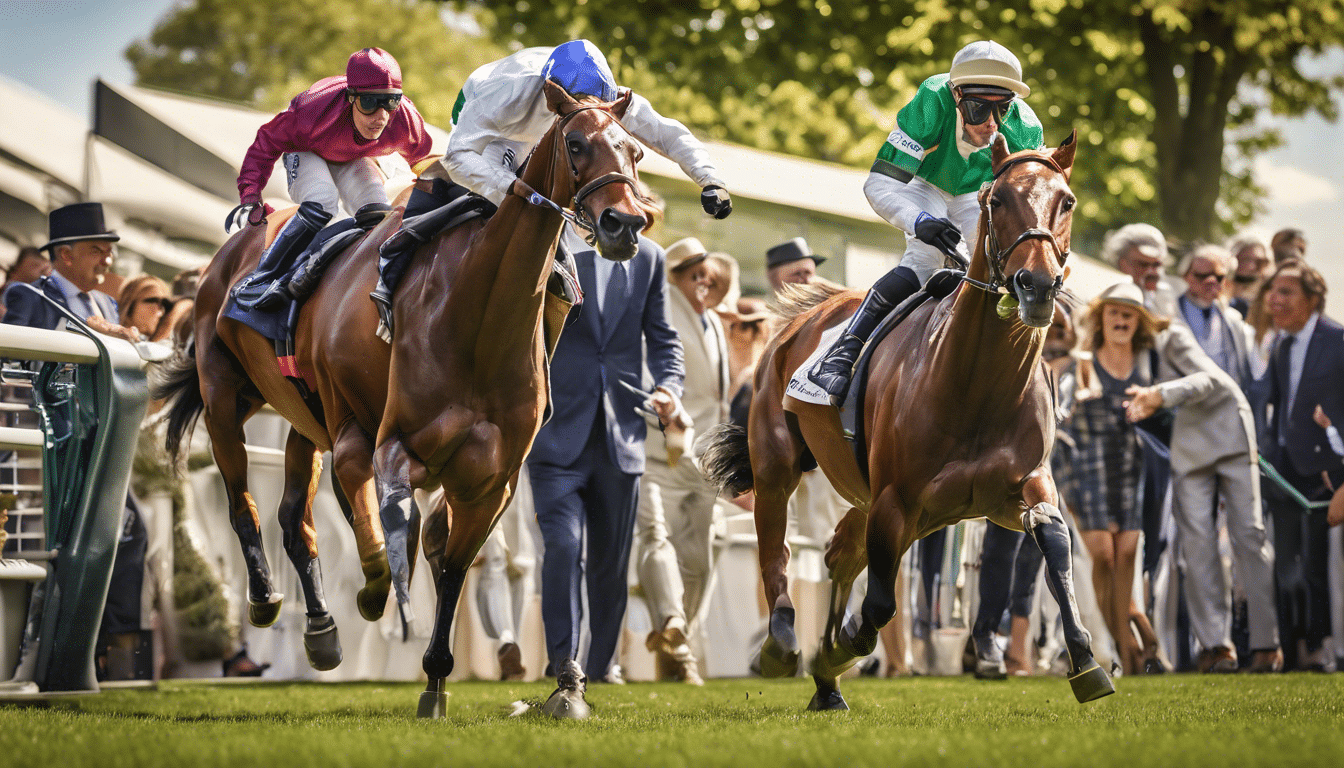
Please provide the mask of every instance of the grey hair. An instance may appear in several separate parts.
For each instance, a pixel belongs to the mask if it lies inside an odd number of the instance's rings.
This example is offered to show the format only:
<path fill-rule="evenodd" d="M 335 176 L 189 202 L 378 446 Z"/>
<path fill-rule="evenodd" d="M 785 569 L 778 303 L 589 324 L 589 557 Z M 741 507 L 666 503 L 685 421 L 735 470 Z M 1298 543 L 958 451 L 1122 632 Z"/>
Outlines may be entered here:
<path fill-rule="evenodd" d="M 1159 252 L 1159 256 L 1164 266 L 1168 266 L 1170 258 L 1166 241 L 1160 230 L 1151 224 L 1141 223 L 1133 223 L 1124 226 L 1108 234 L 1103 245 L 1102 258 L 1109 263 L 1118 266 L 1120 257 L 1132 248 L 1147 246 L 1156 248 Z"/>
<path fill-rule="evenodd" d="M 1230 254 L 1234 257 L 1245 248 L 1253 246 L 1259 246 L 1267 259 L 1271 257 L 1270 247 L 1268 240 L 1262 233 L 1250 232 L 1244 232 L 1229 240 L 1226 246 Z"/>
<path fill-rule="evenodd" d="M 1191 248 L 1181 260 L 1177 274 L 1184 276 L 1189 273 L 1195 260 L 1203 258 L 1222 265 L 1225 272 L 1230 273 L 1235 271 L 1236 264 L 1230 251 L 1222 246 L 1215 244 L 1198 244 Z"/>

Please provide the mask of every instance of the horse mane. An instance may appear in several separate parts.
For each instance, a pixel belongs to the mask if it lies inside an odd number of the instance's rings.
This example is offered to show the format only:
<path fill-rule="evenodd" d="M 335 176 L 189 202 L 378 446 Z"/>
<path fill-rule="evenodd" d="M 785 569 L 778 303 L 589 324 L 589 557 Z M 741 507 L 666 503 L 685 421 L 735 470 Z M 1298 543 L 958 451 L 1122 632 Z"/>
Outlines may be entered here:
<path fill-rule="evenodd" d="M 772 312 L 786 324 L 805 312 L 833 297 L 849 290 L 848 288 L 819 277 L 809 284 L 785 284 L 777 294 L 776 301 L 771 308 Z"/>

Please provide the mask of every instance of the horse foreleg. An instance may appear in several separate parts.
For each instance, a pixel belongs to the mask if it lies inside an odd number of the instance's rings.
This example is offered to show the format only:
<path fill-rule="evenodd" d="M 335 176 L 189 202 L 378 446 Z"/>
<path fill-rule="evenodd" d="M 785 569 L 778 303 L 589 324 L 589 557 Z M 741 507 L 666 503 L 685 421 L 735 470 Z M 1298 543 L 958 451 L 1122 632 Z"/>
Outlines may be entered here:
<path fill-rule="evenodd" d="M 400 438 L 393 436 L 375 449 L 373 459 L 374 476 L 378 486 L 379 508 L 391 577 L 403 625 L 403 637 L 409 637 L 409 627 L 414 618 L 409 596 L 411 541 L 411 526 L 416 515 L 412 486 L 410 482 L 411 458 Z"/>
<path fill-rule="evenodd" d="M 767 394 L 760 394 L 753 401 L 750 430 L 750 455 L 756 496 L 754 510 L 762 581 L 770 614 L 767 636 L 760 655 L 762 675 L 770 678 L 796 675 L 799 658 L 799 646 L 794 629 L 795 610 L 788 592 L 787 567 L 790 555 L 787 539 L 788 500 L 799 483 L 801 475 L 799 465 L 802 448 L 800 441 L 789 429 L 777 397 L 773 403 Z"/>
<path fill-rule="evenodd" d="M 436 581 L 437 603 L 432 634 L 422 660 L 422 666 L 428 678 L 428 684 L 419 701 L 418 716 L 422 718 L 442 718 L 446 704 L 443 681 L 452 672 L 455 663 L 451 648 L 452 623 L 468 570 L 488 537 L 495 521 L 500 515 L 509 495 L 509 489 L 505 487 L 471 504 L 454 504 L 452 527 L 443 546 L 438 577 Z M 426 536 L 426 548 L 430 546 L 431 538 Z"/>
<path fill-rule="evenodd" d="M 319 670 L 333 669 L 341 663 L 342 655 L 336 625 L 329 613 L 324 595 L 321 571 L 312 513 L 312 503 L 321 470 L 321 457 L 313 443 L 291 428 L 285 451 L 285 485 L 278 516 L 283 535 L 283 545 L 296 570 L 304 593 L 307 623 L 304 638 L 304 645 L 310 665 Z"/>
<path fill-rule="evenodd" d="M 357 606 L 362 617 L 368 621 L 376 621 L 383 616 L 391 586 L 391 574 L 381 524 L 371 511 L 378 506 L 372 479 L 372 446 L 370 438 L 352 419 L 341 426 L 333 442 L 333 470 L 337 499 L 354 533 L 365 583 L 357 595 Z"/>
<path fill-rule="evenodd" d="M 1040 471 L 1027 482 L 1023 492 L 1024 501 L 1028 508 L 1021 516 L 1023 527 L 1042 550 L 1048 585 L 1058 604 L 1071 664 L 1069 679 L 1077 701 L 1083 703 L 1114 693 L 1114 688 L 1109 676 L 1094 660 L 1090 644 L 1091 638 L 1080 622 L 1071 573 L 1071 538 L 1062 514 L 1056 505 L 1057 496 L 1053 481 L 1048 472 Z"/>
<path fill-rule="evenodd" d="M 205 418 L 215 462 L 224 480 L 228 499 L 231 524 L 239 540 L 248 574 L 248 617 L 251 624 L 258 627 L 269 627 L 277 621 L 284 596 L 274 590 L 263 544 L 257 507 L 247 488 L 247 458 L 242 424 L 261 407 L 259 402 L 249 402 L 239 396 L 238 388 L 214 383 L 205 392 Z M 203 381 L 213 380 L 203 372 Z"/>
<path fill-rule="evenodd" d="M 827 625 L 818 654 L 813 661 L 811 670 L 818 690 L 808 708 L 814 710 L 840 710 L 849 708 L 839 692 L 838 678 L 860 658 L 871 654 L 875 648 L 879 628 L 852 615 L 846 616 L 846 609 L 854 581 L 867 564 L 866 539 L 867 513 L 853 507 L 838 524 L 828 544 L 825 559 L 833 583 Z"/>

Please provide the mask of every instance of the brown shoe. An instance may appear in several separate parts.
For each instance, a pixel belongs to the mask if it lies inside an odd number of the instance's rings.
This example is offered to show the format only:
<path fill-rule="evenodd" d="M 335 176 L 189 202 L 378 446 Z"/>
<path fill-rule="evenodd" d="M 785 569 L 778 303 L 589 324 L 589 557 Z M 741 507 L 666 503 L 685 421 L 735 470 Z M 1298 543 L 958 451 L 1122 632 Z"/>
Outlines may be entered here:
<path fill-rule="evenodd" d="M 500 681 L 521 681 L 525 679 L 526 671 L 521 659 L 521 651 L 517 643 L 506 643 L 500 647 L 497 655 L 500 667 Z"/>
<path fill-rule="evenodd" d="M 1283 671 L 1284 659 L 1282 650 L 1278 648 L 1254 651 L 1251 664 L 1244 670 L 1249 673 L 1277 673 Z"/>
<path fill-rule="evenodd" d="M 247 655 L 247 649 L 244 643 L 235 655 L 222 662 L 222 676 L 227 677 L 260 677 L 265 671 L 271 667 L 270 663 L 258 664 Z"/>
<path fill-rule="evenodd" d="M 1238 662 L 1234 651 L 1224 646 L 1217 646 L 1213 648 L 1202 650 L 1197 659 L 1197 668 L 1202 673 L 1226 674 L 1236 672 L 1238 668 Z"/>

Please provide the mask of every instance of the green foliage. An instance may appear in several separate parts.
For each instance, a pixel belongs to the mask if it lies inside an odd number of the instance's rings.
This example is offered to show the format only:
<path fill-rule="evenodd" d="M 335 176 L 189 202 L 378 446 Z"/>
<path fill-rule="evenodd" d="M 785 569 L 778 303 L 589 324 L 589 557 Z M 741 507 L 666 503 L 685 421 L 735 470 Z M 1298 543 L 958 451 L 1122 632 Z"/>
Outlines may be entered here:
<path fill-rule="evenodd" d="M 1261 676 L 1170 676 L 1117 679 L 1118 694 L 1088 705 L 1077 705 L 1062 678 L 1031 678 L 989 683 L 966 677 L 844 681 L 851 713 L 810 713 L 803 710 L 813 690 L 812 680 L 713 680 L 701 689 L 674 683 L 590 686 L 594 717 L 587 721 L 556 721 L 531 713 L 509 719 L 509 701 L 547 697 L 555 683 L 451 683 L 445 721 L 417 721 L 413 710 L 423 684 L 392 683 L 215 685 L 163 680 L 155 690 L 107 690 L 94 697 L 52 702 L 49 707 L 0 708 L 0 751 L 18 765 L 97 766 L 335 766 L 730 766 L 1003 766 L 1124 768 L 1173 765 L 1192 768 L 1336 764 L 1343 745 L 1344 684 L 1338 676 L 1298 674 Z"/>
<path fill-rule="evenodd" d="M 973 39 L 996 39 L 1018 54 L 1049 144 L 1057 144 L 1074 128 L 1081 141 L 1073 184 L 1083 202 L 1074 228 L 1077 241 L 1094 248 L 1107 228 L 1137 220 L 1159 222 L 1177 238 L 1212 237 L 1251 218 L 1263 192 L 1254 184 L 1250 162 L 1255 154 L 1278 143 L 1277 135 L 1253 124 L 1257 114 L 1336 116 L 1330 94 L 1344 86 L 1344 78 L 1311 78 L 1298 69 L 1303 57 L 1344 41 L 1344 0 L 966 0 L 689 0 L 515 0 L 509 3 L 454 0 L 454 6 L 476 9 L 497 38 L 548 46 L 585 36 L 607 51 L 619 81 L 645 94 L 660 110 L 714 139 L 866 167 L 920 80 L 947 69 L 954 52 Z"/>
<path fill-rule="evenodd" d="M 262 2 L 237 2 L 230 0 L 195 0 L 172 9 L 146 38 L 133 43 L 125 53 L 136 74 L 138 84 L 236 101 L 278 112 L 292 97 L 324 77 L 343 74 L 348 55 L 364 47 L 380 47 L 392 53 L 402 67 L 405 92 L 429 122 L 446 128 L 451 122 L 451 109 L 461 84 L 474 68 L 507 53 L 481 37 L 448 27 L 441 18 L 439 5 L 408 0 L 266 0 Z"/>

